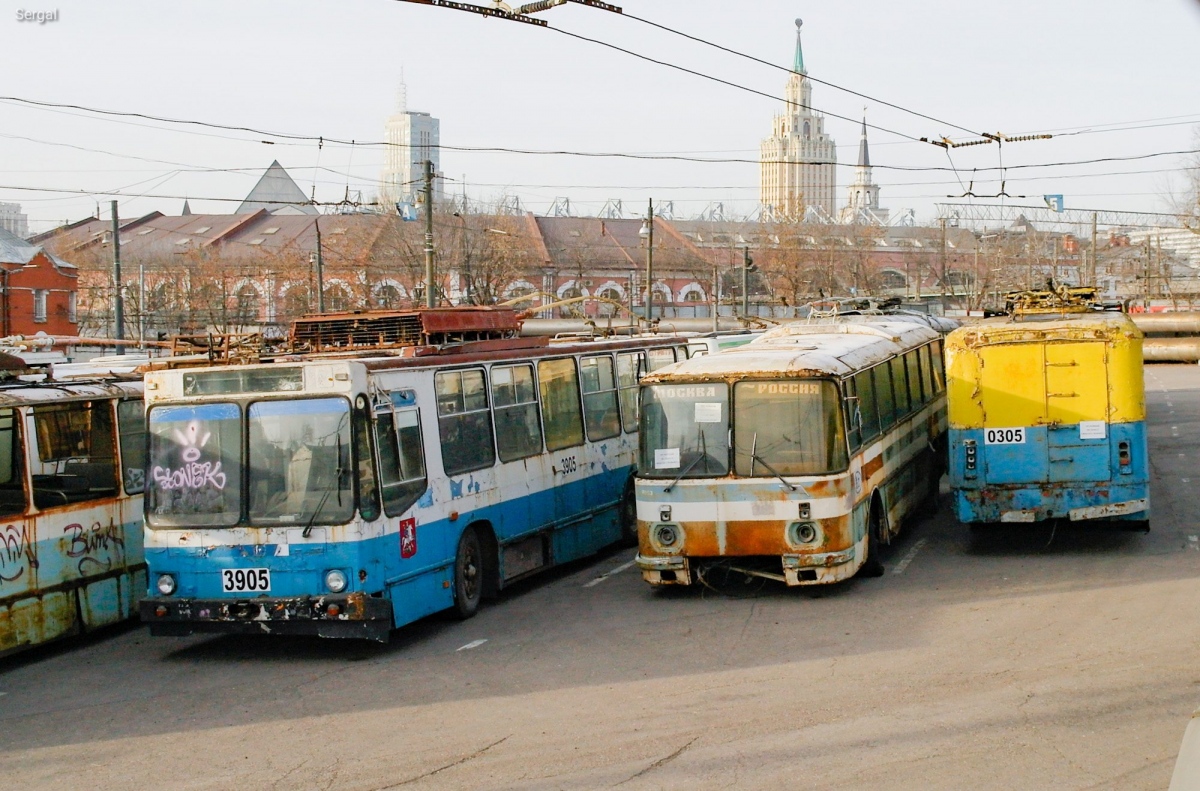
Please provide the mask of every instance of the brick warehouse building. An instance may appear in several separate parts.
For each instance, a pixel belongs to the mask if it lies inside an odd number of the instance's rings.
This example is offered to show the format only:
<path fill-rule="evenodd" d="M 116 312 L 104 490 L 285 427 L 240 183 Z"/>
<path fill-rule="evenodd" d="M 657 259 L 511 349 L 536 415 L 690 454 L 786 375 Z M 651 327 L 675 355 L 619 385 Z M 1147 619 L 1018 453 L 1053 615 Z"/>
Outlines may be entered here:
<path fill-rule="evenodd" d="M 78 334 L 77 301 L 78 273 L 76 267 L 36 245 L 28 242 L 0 228 L 0 336 L 33 335 L 42 332 L 51 335 L 73 336 Z"/>

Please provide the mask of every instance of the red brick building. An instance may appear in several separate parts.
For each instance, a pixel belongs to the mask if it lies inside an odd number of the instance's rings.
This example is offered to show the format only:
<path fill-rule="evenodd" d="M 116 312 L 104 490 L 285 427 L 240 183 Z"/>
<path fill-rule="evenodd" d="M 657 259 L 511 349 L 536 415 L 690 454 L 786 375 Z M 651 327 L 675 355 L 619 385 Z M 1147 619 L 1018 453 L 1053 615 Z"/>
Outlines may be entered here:
<path fill-rule="evenodd" d="M 77 271 L 75 266 L 49 253 L 41 247 L 30 243 L 0 228 L 0 336 L 45 334 L 71 336 L 78 334 L 77 303 Z"/>

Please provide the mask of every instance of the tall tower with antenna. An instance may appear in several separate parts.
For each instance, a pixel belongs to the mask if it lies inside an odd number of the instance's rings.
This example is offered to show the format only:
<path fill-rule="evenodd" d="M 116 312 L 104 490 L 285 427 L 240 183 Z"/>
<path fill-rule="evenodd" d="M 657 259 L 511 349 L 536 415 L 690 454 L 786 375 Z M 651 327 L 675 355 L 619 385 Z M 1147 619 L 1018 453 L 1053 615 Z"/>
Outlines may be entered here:
<path fill-rule="evenodd" d="M 760 148 L 760 203 L 776 216 L 799 220 L 815 211 L 818 216 L 832 219 L 836 210 L 836 153 L 834 140 L 824 131 L 824 116 L 812 110 L 812 85 L 808 78 L 803 55 L 801 37 L 802 19 L 796 19 L 796 42 L 792 73 L 786 86 L 786 104 L 783 112 L 774 116 L 771 135 L 762 141 Z"/>
<path fill-rule="evenodd" d="M 423 162 L 430 159 L 433 163 L 435 200 L 440 202 L 443 198 L 444 181 L 440 163 L 440 120 L 425 112 L 415 112 L 408 109 L 407 87 L 402 73 L 397 92 L 396 109 L 385 121 L 385 140 L 387 144 L 384 167 L 380 177 L 379 202 L 387 209 L 399 203 L 415 203 L 416 196 L 422 189 Z"/>

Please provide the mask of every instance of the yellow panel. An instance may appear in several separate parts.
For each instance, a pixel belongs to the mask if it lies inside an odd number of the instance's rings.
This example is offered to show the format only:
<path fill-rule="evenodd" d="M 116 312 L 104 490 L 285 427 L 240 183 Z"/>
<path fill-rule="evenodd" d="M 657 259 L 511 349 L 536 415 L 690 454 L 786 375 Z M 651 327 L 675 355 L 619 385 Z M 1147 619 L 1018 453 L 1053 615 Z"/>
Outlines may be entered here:
<path fill-rule="evenodd" d="M 1052 423 L 1071 425 L 1086 420 L 1108 420 L 1108 395 L 1107 356 L 1104 341 L 1081 343 L 1050 343 L 1045 346 L 1047 417 Z"/>
<path fill-rule="evenodd" d="M 980 349 L 982 368 L 981 372 L 983 419 L 984 427 L 1011 427 L 1037 425 L 1044 422 L 1045 398 L 1044 345 L 1035 343 L 997 345 Z"/>
<path fill-rule="evenodd" d="M 957 429 L 970 429 L 982 427 L 982 408 L 979 398 L 979 357 L 976 349 L 947 343 L 946 352 L 947 388 L 947 400 L 948 418 L 950 426 Z"/>
<path fill-rule="evenodd" d="M 1110 423 L 1145 421 L 1146 412 L 1144 389 L 1144 366 L 1142 354 L 1142 337 L 1135 329 L 1134 333 L 1120 335 L 1115 338 L 1109 353 Z"/>

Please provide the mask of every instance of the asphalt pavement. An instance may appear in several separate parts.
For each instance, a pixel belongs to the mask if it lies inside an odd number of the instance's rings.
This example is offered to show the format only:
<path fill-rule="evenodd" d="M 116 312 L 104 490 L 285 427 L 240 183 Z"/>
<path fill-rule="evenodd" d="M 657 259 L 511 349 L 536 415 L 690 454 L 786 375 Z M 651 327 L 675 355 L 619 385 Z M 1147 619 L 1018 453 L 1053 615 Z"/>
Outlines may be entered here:
<path fill-rule="evenodd" d="M 1147 368 L 1154 515 L 1150 534 L 1070 526 L 1027 526 L 972 532 L 956 523 L 945 503 L 939 515 L 913 524 L 890 551 L 884 576 L 818 589 L 752 584 L 717 593 L 705 589 L 652 591 L 631 564 L 632 550 L 615 551 L 520 584 L 466 622 L 436 616 L 395 632 L 389 645 L 270 637 L 153 638 L 131 625 L 0 660 L 0 774 L 5 788 L 201 789 L 620 788 L 1165 789 L 1189 714 L 1200 704 L 1200 444 L 1200 366 L 1164 365 Z"/>

